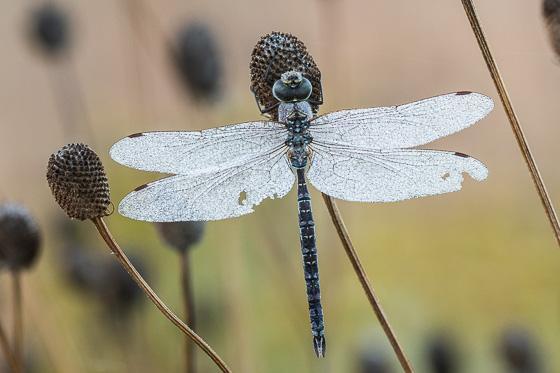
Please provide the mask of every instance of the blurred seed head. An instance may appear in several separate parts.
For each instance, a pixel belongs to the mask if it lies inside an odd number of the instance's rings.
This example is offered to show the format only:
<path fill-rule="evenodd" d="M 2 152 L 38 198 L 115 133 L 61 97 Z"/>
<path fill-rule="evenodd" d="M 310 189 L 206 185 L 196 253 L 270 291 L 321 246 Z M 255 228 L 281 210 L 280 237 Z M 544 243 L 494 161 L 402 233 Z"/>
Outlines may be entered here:
<path fill-rule="evenodd" d="M 448 335 L 440 333 L 429 338 L 425 347 L 426 357 L 430 371 L 436 373 L 452 373 L 460 371 L 460 358 L 457 346 L 453 339 Z"/>
<path fill-rule="evenodd" d="M 32 41 L 44 54 L 52 57 L 57 56 L 64 52 L 67 48 L 69 44 L 69 21 L 66 12 L 53 2 L 45 2 L 32 12 L 30 22 L 30 36 Z"/>
<path fill-rule="evenodd" d="M 63 249 L 59 258 L 59 265 L 62 273 L 67 281 L 77 290 L 98 300 L 106 311 L 108 315 L 125 316 L 137 305 L 139 300 L 143 299 L 143 293 L 134 281 L 118 262 L 111 257 L 89 249 L 78 244 L 70 244 Z M 139 256 L 131 256 L 130 260 L 140 273 L 145 277 L 146 271 L 145 263 Z"/>
<path fill-rule="evenodd" d="M 124 316 L 137 306 L 139 301 L 144 298 L 142 291 L 122 266 L 112 258 L 104 257 L 98 263 L 101 273 L 100 282 L 96 284 L 95 291 L 96 295 L 101 301 L 110 314 L 115 314 L 119 316 Z M 130 260 L 143 277 L 146 277 L 146 267 L 144 261 L 136 256 L 130 256 Z"/>
<path fill-rule="evenodd" d="M 222 55 L 215 37 L 210 28 L 207 24 L 199 22 L 192 22 L 184 26 L 177 34 L 176 38 L 171 45 L 171 58 L 180 81 L 184 89 L 192 95 L 195 99 L 200 100 L 212 101 L 219 98 L 223 85 L 223 75 Z"/>
<path fill-rule="evenodd" d="M 101 160 L 86 144 L 70 144 L 65 146 L 51 156 L 48 163 L 47 172 L 47 180 L 56 201 L 69 217 L 81 220 L 97 218 L 108 215 L 108 209 L 111 202 L 108 181 Z"/>
<path fill-rule="evenodd" d="M 560 57 L 560 0 L 544 0 L 542 7 L 542 12 L 548 31 L 551 44 L 558 57 Z"/>
<path fill-rule="evenodd" d="M 389 373 L 393 372 L 391 361 L 388 355 L 380 350 L 376 349 L 369 348 L 364 350 L 360 353 L 359 360 L 359 366 L 358 373 Z"/>
<path fill-rule="evenodd" d="M 507 366 L 509 372 L 516 373 L 538 373 L 543 371 L 541 365 L 538 348 L 535 342 L 529 332 L 519 327 L 510 327 L 504 331 L 501 337 L 499 348 L 500 353 Z"/>
<path fill-rule="evenodd" d="M 75 288 L 87 292 L 93 292 L 98 288 L 103 280 L 103 271 L 100 265 L 100 258 L 96 257 L 92 251 L 85 247 L 82 247 L 80 244 L 74 243 L 65 246 L 58 257 L 59 267 L 66 280 Z"/>
<path fill-rule="evenodd" d="M 201 221 L 191 221 L 187 222 L 175 222 L 155 223 L 157 229 L 161 237 L 167 244 L 175 249 L 179 252 L 183 253 L 196 244 L 201 240 L 204 234 L 206 223 Z"/>
<path fill-rule="evenodd" d="M 300 72 L 311 82 L 313 89 L 311 96 L 309 100 L 317 102 L 321 99 L 321 73 L 314 61 L 312 56 L 308 52 L 306 46 L 294 36 L 290 34 L 278 32 L 272 32 L 262 37 L 253 49 L 252 56 L 250 64 L 251 90 L 255 95 L 261 107 L 266 108 L 273 106 L 277 101 L 272 94 L 272 88 L 276 80 L 280 79 L 282 74 L 291 70 Z M 318 103 L 311 105 L 315 114 L 319 107 Z M 271 112 L 273 118 L 277 118 L 277 111 Z"/>
<path fill-rule="evenodd" d="M 41 242 L 41 236 L 38 225 L 28 210 L 19 204 L 11 203 L 0 204 L 0 268 L 4 267 L 13 270 L 20 270 L 29 268 L 34 264 L 39 254 Z"/>

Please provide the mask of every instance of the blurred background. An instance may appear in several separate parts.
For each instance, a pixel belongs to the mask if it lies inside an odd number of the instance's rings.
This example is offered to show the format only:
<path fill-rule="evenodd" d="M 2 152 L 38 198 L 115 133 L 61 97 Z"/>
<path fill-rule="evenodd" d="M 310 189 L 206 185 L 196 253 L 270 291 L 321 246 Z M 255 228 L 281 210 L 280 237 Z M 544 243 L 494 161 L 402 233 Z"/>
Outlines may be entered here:
<path fill-rule="evenodd" d="M 260 118 L 249 85 L 250 51 L 262 35 L 272 31 L 290 32 L 305 42 L 322 72 L 325 101 L 322 112 L 345 108 L 399 104 L 452 91 L 473 90 L 493 97 L 497 106 L 489 117 L 474 127 L 430 145 L 434 148 L 460 151 L 482 159 L 491 171 L 488 180 L 480 184 L 468 179 L 459 193 L 390 204 L 339 203 L 347 226 L 390 321 L 418 372 L 560 372 L 560 257 L 560 253 L 459 1 L 287 0 L 277 3 L 253 0 L 223 1 L 115 0 L 45 2 L 33 0 L 0 2 L 0 199 L 23 203 L 38 220 L 44 239 L 42 254 L 35 266 L 24 274 L 25 356 L 34 372 L 183 372 L 183 337 L 135 289 L 116 290 L 120 280 L 98 262 L 112 259 L 89 222 L 70 222 L 52 199 L 45 177 L 48 156 L 67 142 L 87 142 L 105 162 L 115 205 L 132 189 L 159 176 L 119 166 L 108 157 L 109 146 L 130 133 L 161 129 L 193 130 Z M 313 190 L 328 348 L 325 360 L 313 357 L 297 227 L 296 195 L 293 191 L 283 200 L 267 200 L 250 216 L 207 224 L 202 241 L 192 248 L 191 262 L 199 332 L 236 372 L 399 372 L 399 367 L 352 270 L 317 191 Z M 539 0 L 478 1 L 478 13 L 555 205 L 560 205 L 560 176 L 558 166 L 560 67 L 547 39 Z M 141 269 L 158 293 L 181 316 L 182 310 L 178 255 L 164 245 L 152 224 L 128 220 L 115 213 L 106 220 L 126 252 L 142 261 Z M 212 62 L 204 63 L 218 82 L 194 83 L 177 69 L 185 65 L 177 56 L 186 37 L 184 31 L 195 24 L 194 42 Z M 9 273 L 0 271 L 0 321 L 11 331 L 11 294 Z M 206 356 L 197 350 L 199 372 L 217 371 Z M 91 289 L 81 275 L 105 278 L 103 290 Z M 514 368 L 525 363 L 533 368 Z"/>

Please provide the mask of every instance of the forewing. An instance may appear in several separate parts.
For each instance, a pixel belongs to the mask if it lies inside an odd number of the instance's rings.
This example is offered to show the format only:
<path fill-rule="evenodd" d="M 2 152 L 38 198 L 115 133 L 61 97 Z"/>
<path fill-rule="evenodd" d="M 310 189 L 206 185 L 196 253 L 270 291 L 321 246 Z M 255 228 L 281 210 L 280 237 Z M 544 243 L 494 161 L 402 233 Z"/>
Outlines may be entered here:
<path fill-rule="evenodd" d="M 199 221 L 216 220 L 240 216 L 253 212 L 253 208 L 266 198 L 281 198 L 289 192 L 293 185 L 295 178 L 288 165 L 284 147 L 272 153 L 257 157 L 244 164 L 224 169 L 216 173 L 209 173 L 195 176 L 191 175 L 180 175 L 168 177 L 148 184 L 138 188 L 126 196 L 119 205 L 119 213 L 132 219 L 159 222 L 182 221 Z"/>
<path fill-rule="evenodd" d="M 130 167 L 141 170 L 173 174 L 190 175 L 219 171 L 237 164 L 242 164 L 254 157 L 267 152 L 283 143 L 287 136 L 286 128 L 279 123 L 270 121 L 260 121 L 243 123 L 197 131 L 146 132 L 129 136 L 115 143 L 110 150 L 111 157 L 117 162 Z"/>
<path fill-rule="evenodd" d="M 465 92 L 460 92 L 435 97 L 399 106 L 346 110 L 334 112 L 318 117 L 312 121 L 310 131 L 315 142 L 332 145 L 333 144 L 350 145 L 375 149 L 407 148 L 422 145 L 464 129 L 470 126 L 486 116 L 493 108 L 493 101 L 488 97 L 477 93 Z"/>
<path fill-rule="evenodd" d="M 478 182 L 484 180 L 488 174 L 487 168 L 479 161 L 462 153 L 413 149 L 379 150 L 357 149 L 340 152 L 324 151 L 320 149 L 314 149 L 311 164 L 307 176 L 311 183 L 318 189 L 326 194 L 343 200 L 367 202 L 390 202 L 457 191 L 461 189 L 463 180 L 463 174 L 467 173 Z"/>

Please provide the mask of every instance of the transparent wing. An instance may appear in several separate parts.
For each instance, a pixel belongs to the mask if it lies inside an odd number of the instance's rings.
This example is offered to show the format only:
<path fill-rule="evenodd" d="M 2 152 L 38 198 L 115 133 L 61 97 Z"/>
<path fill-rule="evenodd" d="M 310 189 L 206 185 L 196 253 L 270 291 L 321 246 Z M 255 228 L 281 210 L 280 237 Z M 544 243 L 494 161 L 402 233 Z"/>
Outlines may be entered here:
<path fill-rule="evenodd" d="M 281 198 L 289 192 L 293 185 L 295 178 L 287 162 L 285 146 L 277 148 L 274 152 L 256 157 L 244 164 L 224 169 L 218 172 L 199 175 L 179 175 L 166 178 L 141 186 L 126 196 L 119 205 L 119 213 L 132 219 L 159 222 L 216 220 L 240 216 L 253 212 L 253 208 L 266 198 Z"/>
<path fill-rule="evenodd" d="M 462 153 L 414 149 L 375 150 L 358 148 L 341 150 L 325 149 L 315 145 L 313 151 L 311 163 L 307 176 L 311 183 L 318 189 L 324 193 L 343 200 L 367 202 L 390 202 L 457 191 L 461 189 L 463 180 L 463 174 L 467 173 L 478 182 L 484 180 L 488 174 L 487 168 L 479 161 Z"/>
<path fill-rule="evenodd" d="M 493 101 L 488 97 L 477 93 L 465 92 L 460 92 L 435 97 L 399 106 L 348 110 L 339 111 L 320 116 L 313 120 L 310 131 L 315 141 L 327 144 L 336 144 L 351 145 L 375 149 L 388 149 L 413 147 L 425 144 L 468 127 L 485 117 L 493 108 Z"/>
<path fill-rule="evenodd" d="M 280 123 L 268 121 L 257 121 L 237 124 L 199 131 L 149 132 L 132 135 L 121 140 L 114 144 L 110 150 L 111 157 L 117 162 L 130 167 L 141 170 L 184 175 L 214 172 L 238 164 L 242 164 L 260 154 L 269 152 L 284 142 L 287 136 L 287 132 L 284 126 Z"/>

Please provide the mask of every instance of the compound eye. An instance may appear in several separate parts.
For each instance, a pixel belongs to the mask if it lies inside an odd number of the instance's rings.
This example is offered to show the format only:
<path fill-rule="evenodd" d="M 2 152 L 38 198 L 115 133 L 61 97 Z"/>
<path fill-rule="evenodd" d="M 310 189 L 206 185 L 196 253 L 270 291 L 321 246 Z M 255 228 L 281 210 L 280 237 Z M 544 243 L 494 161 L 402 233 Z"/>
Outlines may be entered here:
<path fill-rule="evenodd" d="M 272 89 L 272 93 L 274 97 L 278 100 L 282 102 L 287 102 L 292 101 L 293 97 L 293 89 L 280 80 L 277 80 L 274 84 Z"/>
<path fill-rule="evenodd" d="M 294 86 L 287 85 L 283 80 L 277 80 L 273 86 L 272 92 L 274 97 L 278 100 L 282 102 L 290 102 L 306 100 L 309 98 L 312 92 L 312 86 L 310 81 L 303 76 L 301 81 L 298 85 Z"/>

